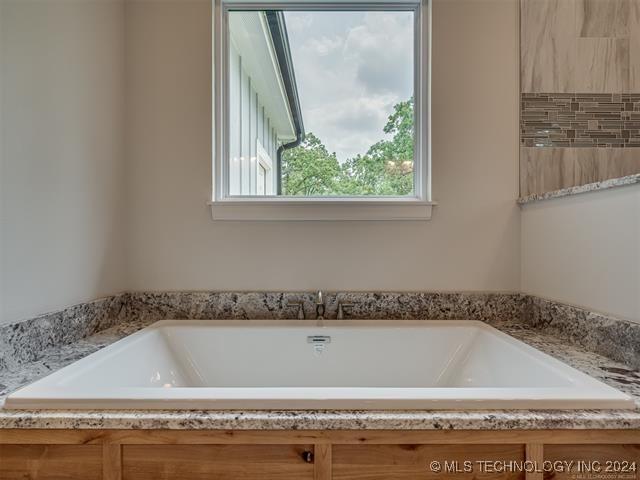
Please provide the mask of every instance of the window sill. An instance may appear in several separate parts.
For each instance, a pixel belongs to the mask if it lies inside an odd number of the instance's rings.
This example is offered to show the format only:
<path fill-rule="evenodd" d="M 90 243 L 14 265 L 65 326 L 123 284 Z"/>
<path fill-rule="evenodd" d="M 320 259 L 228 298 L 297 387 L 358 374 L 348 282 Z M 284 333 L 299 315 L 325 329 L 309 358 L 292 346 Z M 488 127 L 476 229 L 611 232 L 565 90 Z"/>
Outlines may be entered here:
<path fill-rule="evenodd" d="M 387 221 L 391 220 L 420 221 L 430 220 L 435 202 L 404 200 L 322 200 L 308 199 L 286 200 L 234 201 L 221 201 L 209 202 L 213 220 L 218 221 Z"/>

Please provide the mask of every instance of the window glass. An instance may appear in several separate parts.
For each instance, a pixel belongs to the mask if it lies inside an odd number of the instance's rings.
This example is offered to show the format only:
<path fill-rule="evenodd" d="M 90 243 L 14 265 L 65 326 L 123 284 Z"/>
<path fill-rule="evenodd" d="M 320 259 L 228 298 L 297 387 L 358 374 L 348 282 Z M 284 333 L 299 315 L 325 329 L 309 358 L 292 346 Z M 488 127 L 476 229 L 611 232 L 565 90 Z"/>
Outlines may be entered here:
<path fill-rule="evenodd" d="M 414 11 L 318 11 L 230 10 L 228 20 L 228 107 L 227 170 L 229 195 L 234 196 L 274 195 L 297 196 L 406 196 L 414 194 Z"/>

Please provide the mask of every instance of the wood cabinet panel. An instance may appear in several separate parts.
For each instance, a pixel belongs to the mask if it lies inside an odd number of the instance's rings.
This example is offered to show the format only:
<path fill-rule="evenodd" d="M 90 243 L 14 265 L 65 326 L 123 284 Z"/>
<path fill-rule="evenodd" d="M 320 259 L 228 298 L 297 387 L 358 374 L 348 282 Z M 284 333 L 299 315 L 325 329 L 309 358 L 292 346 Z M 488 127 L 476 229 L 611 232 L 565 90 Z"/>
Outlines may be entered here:
<path fill-rule="evenodd" d="M 187 446 L 165 445 L 123 445 L 122 454 L 122 480 L 289 480 L 314 479 L 314 464 L 306 461 L 303 457 L 304 452 L 313 452 L 313 445 L 191 445 Z"/>
<path fill-rule="evenodd" d="M 593 479 L 599 478 L 621 480 L 635 480 L 640 479 L 640 473 L 636 470 L 640 469 L 640 445 L 579 445 L 545 445 L 543 455 L 545 462 L 555 462 L 555 466 L 549 471 L 544 473 L 544 479 L 565 480 L 575 480 L 576 478 Z M 631 470 L 630 465 L 635 462 L 635 472 Z"/>
<path fill-rule="evenodd" d="M 0 430 L 0 480 L 7 480 L 204 480 L 252 480 L 256 479 L 291 480 L 344 480 L 495 479 L 583 479 L 614 478 L 618 480 L 640 480 L 638 472 L 620 470 L 623 462 L 640 464 L 640 431 L 636 430 L 440 431 L 203 431 L 75 430 Z M 608 461 L 615 462 L 612 472 L 579 472 L 576 466 L 571 472 L 530 472 L 526 475 L 518 470 L 525 458 L 537 464 L 568 461 L 588 464 L 597 461 L 605 469 Z M 442 468 L 438 473 L 429 464 L 435 461 Z M 315 458 L 305 457 L 304 452 L 312 453 Z M 468 471 L 465 462 L 470 462 L 472 468 Z"/>
<path fill-rule="evenodd" d="M 525 479 L 523 472 L 490 472 L 491 468 L 482 468 L 478 461 L 503 462 L 515 461 L 522 462 L 525 458 L 525 445 L 333 445 L 332 453 L 333 459 L 332 471 L 334 480 L 366 480 L 451 479 L 490 479 L 494 478 L 507 479 Z M 471 471 L 465 471 L 465 462 L 471 462 Z M 436 462 L 441 469 L 437 471 L 432 462 Z"/>
<path fill-rule="evenodd" d="M 0 479 L 7 480 L 102 480 L 102 446 L 96 445 L 9 445 L 0 445 Z"/>

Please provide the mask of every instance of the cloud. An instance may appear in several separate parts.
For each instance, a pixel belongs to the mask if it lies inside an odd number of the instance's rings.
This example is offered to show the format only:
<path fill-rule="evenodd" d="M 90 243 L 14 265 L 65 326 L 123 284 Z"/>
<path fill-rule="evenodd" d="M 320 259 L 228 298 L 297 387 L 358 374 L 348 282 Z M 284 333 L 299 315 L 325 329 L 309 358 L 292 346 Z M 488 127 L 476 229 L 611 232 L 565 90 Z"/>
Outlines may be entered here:
<path fill-rule="evenodd" d="M 303 50 L 308 53 L 314 54 L 320 56 L 326 56 L 338 49 L 342 48 L 344 41 L 341 37 L 337 36 L 333 37 L 322 36 L 321 38 L 313 38 L 308 40 L 303 46 Z"/>
<path fill-rule="evenodd" d="M 412 15 L 408 13 L 372 12 L 366 12 L 363 24 L 351 29 L 347 37 L 345 49 L 345 57 L 357 64 L 357 79 L 366 89 L 372 92 L 386 92 L 406 91 L 410 89 L 413 75 L 413 40 Z"/>
<path fill-rule="evenodd" d="M 328 102 L 309 111 L 309 116 L 315 120 L 313 127 L 315 132 L 323 139 L 329 150 L 336 152 L 342 161 L 361 153 L 365 153 L 369 147 L 383 137 L 382 128 L 386 123 L 388 114 L 392 109 L 394 101 L 391 97 L 361 96 L 351 99 Z"/>
<path fill-rule="evenodd" d="M 314 132 L 324 143 L 330 151 L 335 151 L 341 162 L 359 153 L 364 153 L 372 144 L 387 136 L 382 132 L 394 104 L 410 97 L 413 91 L 412 84 L 412 45 L 413 39 L 412 14 L 405 12 L 286 12 L 286 18 L 306 132 Z"/>
<path fill-rule="evenodd" d="M 299 32 L 303 31 L 311 26 L 313 22 L 313 16 L 311 13 L 297 12 L 294 14 L 288 13 L 286 17 L 286 24 L 288 32 L 291 33 Z"/>

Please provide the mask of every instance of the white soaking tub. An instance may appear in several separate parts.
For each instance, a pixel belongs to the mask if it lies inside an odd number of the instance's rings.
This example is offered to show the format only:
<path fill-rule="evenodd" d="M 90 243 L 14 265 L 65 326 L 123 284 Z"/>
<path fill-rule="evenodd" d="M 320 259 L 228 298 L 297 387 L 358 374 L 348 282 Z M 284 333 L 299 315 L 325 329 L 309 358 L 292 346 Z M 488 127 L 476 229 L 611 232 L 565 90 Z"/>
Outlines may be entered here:
<path fill-rule="evenodd" d="M 322 327 L 311 321 L 182 321 L 158 322 L 9 395 L 4 408 L 29 409 L 470 409 L 538 409 L 635 408 L 630 397 L 481 322 L 471 321 L 324 321 Z"/>

